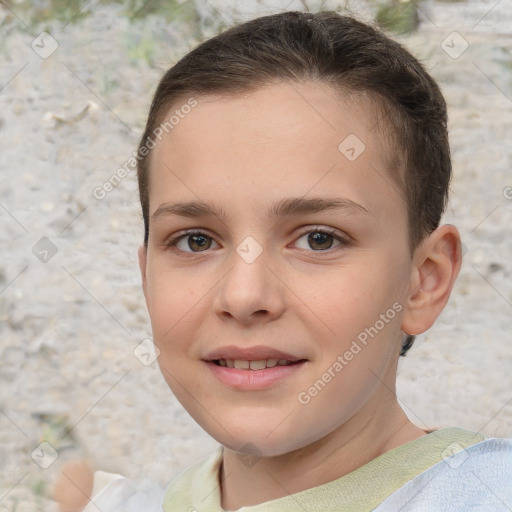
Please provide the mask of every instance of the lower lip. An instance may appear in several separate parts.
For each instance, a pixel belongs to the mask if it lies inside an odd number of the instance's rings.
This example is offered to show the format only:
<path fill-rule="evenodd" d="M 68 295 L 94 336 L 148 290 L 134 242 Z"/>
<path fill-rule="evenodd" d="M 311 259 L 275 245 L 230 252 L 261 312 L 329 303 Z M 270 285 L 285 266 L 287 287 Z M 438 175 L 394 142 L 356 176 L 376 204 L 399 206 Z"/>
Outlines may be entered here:
<path fill-rule="evenodd" d="M 206 361 L 207 365 L 216 378 L 221 382 L 226 385 L 239 390 L 258 390 L 270 387 L 280 381 L 297 373 L 305 365 L 306 361 L 284 366 L 280 365 L 271 368 L 267 368 L 260 370 L 245 370 L 220 366 L 211 361 Z"/>

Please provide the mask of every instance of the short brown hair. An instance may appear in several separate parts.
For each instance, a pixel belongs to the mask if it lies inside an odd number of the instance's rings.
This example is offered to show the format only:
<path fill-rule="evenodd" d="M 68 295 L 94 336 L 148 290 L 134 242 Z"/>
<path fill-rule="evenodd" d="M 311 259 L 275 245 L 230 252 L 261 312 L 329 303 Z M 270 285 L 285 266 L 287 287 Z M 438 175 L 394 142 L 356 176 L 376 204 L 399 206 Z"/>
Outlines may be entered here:
<path fill-rule="evenodd" d="M 237 94 L 277 82 L 311 80 L 328 85 L 343 94 L 365 94 L 380 106 L 382 116 L 379 125 L 381 133 L 387 132 L 387 163 L 407 203 L 410 249 L 414 249 L 424 237 L 438 227 L 447 200 L 451 173 L 451 164 L 447 128 L 446 103 L 437 84 L 417 59 L 402 46 L 378 30 L 349 16 L 330 11 L 311 13 L 292 11 L 257 18 L 234 26 L 200 44 L 182 58 L 164 74 L 157 88 L 150 109 L 147 124 L 139 146 L 139 153 L 172 106 L 187 96 L 216 93 Z M 138 160 L 138 179 L 145 231 L 144 241 L 147 245 L 149 234 L 149 167 L 150 153 Z M 409 347 L 414 338 L 408 337 Z"/>

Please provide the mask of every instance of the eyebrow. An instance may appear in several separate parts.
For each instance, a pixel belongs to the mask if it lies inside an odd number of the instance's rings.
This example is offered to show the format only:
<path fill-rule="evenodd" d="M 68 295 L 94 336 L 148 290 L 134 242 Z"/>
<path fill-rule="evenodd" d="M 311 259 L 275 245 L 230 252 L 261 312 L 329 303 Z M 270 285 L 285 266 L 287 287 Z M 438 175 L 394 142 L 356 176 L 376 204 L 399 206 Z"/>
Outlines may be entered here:
<path fill-rule="evenodd" d="M 267 219 L 316 213 L 331 210 L 339 210 L 344 211 L 349 214 L 361 214 L 370 215 L 369 211 L 361 205 L 345 198 L 331 198 L 315 197 L 311 198 L 300 197 L 296 198 L 288 198 L 282 199 L 270 205 L 267 215 Z M 212 216 L 222 219 L 228 218 L 222 206 L 218 207 L 212 203 L 203 201 L 191 201 L 172 204 L 165 203 L 159 206 L 150 218 L 154 221 L 160 218 L 174 215 L 189 218 L 198 218 Z"/>

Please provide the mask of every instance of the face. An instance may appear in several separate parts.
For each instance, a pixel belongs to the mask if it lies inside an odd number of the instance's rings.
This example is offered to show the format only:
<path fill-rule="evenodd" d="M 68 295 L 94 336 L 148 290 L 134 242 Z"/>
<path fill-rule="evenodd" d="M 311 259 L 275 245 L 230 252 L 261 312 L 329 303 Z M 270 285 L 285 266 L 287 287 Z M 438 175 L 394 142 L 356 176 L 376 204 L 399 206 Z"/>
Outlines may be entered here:
<path fill-rule="evenodd" d="M 370 403 L 374 409 L 394 385 L 403 310 L 409 287 L 411 263 L 408 245 L 406 205 L 385 165 L 383 142 L 373 128 L 376 118 L 370 106 L 338 98 L 327 86 L 281 83 L 235 97 L 197 97 L 198 103 L 152 151 L 150 174 L 150 230 L 148 247 L 140 250 L 143 284 L 162 373 L 175 395 L 192 416 L 216 440 L 235 451 L 250 441 L 264 455 L 279 455 L 309 445 L 351 421 L 356 423 Z M 201 201 L 215 208 L 215 215 L 198 208 L 176 208 L 177 204 Z M 232 369 L 230 359 L 243 361 L 235 364 L 259 369 Z M 324 208 L 328 202 L 337 202 L 337 207 Z M 269 368 L 261 369 L 262 359 Z"/>

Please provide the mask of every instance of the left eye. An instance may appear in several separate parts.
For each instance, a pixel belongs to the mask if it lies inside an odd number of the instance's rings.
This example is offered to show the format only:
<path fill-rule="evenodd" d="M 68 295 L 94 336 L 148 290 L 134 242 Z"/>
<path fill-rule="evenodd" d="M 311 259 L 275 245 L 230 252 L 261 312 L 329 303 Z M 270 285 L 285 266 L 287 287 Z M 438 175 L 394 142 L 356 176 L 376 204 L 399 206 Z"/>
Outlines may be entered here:
<path fill-rule="evenodd" d="M 315 252 L 328 250 L 332 248 L 334 239 L 338 241 L 339 245 L 343 245 L 344 240 L 339 237 L 335 235 L 335 233 L 329 230 L 313 230 L 305 233 L 297 239 L 297 242 L 306 237 L 306 242 L 310 248 L 317 249 Z M 308 247 L 298 247 L 303 248 L 308 249 Z"/>

